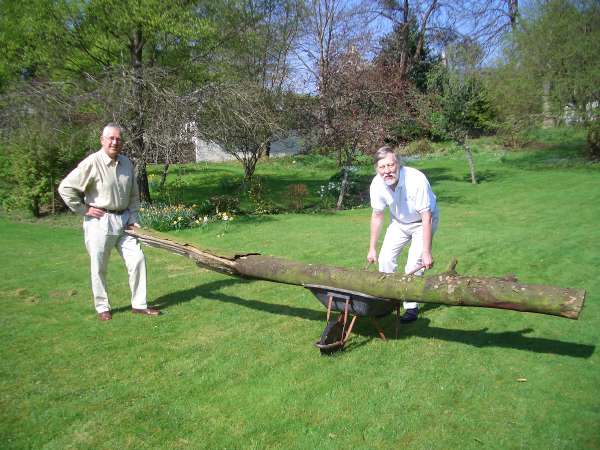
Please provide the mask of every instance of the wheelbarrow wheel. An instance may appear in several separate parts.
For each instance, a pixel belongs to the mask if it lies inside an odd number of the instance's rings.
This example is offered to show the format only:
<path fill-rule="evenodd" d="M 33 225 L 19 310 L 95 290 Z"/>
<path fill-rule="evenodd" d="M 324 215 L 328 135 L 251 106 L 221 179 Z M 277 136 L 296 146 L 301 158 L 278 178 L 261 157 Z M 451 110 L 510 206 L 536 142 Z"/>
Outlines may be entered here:
<path fill-rule="evenodd" d="M 316 344 L 322 355 L 329 355 L 343 349 L 344 345 L 343 336 L 344 330 L 343 323 L 337 319 L 331 319 L 327 324 L 322 334 L 320 339 Z"/>

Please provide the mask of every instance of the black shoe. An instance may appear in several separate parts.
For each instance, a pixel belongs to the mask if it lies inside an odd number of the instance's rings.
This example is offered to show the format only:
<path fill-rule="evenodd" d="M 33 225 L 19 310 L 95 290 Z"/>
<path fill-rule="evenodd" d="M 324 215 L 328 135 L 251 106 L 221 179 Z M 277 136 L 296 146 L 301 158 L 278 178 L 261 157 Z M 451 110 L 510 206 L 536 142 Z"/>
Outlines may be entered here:
<path fill-rule="evenodd" d="M 414 321 L 418 318 L 418 307 L 416 308 L 406 309 L 404 315 L 400 318 L 401 323 L 410 323 Z"/>

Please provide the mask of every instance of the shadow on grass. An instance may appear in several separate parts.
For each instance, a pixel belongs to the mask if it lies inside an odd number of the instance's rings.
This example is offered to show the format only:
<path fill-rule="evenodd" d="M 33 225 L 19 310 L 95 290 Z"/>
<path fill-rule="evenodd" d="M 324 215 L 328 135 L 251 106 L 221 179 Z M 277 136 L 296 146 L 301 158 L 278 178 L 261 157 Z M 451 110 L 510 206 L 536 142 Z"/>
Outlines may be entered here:
<path fill-rule="evenodd" d="M 279 304 L 275 304 L 257 300 L 245 299 L 220 292 L 220 289 L 235 285 L 252 283 L 255 281 L 247 280 L 232 280 L 217 281 L 205 284 L 189 289 L 168 294 L 157 299 L 153 302 L 153 306 L 162 309 L 168 309 L 169 306 L 184 303 L 199 298 L 210 301 L 214 300 L 232 304 L 273 314 L 298 317 L 309 320 L 321 321 L 325 318 L 323 313 L 310 309 Z"/>
<path fill-rule="evenodd" d="M 400 327 L 400 339 L 404 335 L 416 336 L 424 338 L 429 338 L 466 344 L 479 348 L 486 347 L 497 347 L 517 349 L 535 352 L 568 356 L 582 358 L 588 358 L 595 352 L 595 346 L 561 341 L 537 337 L 529 337 L 525 335 L 533 332 L 534 328 L 527 328 L 517 331 L 497 332 L 488 332 L 488 327 L 480 330 L 456 330 L 430 326 L 430 319 L 421 317 L 414 323 Z"/>
<path fill-rule="evenodd" d="M 580 358 L 588 358 L 595 352 L 595 346 L 536 337 L 525 336 L 534 331 L 532 327 L 516 331 L 498 332 L 488 332 L 487 327 L 480 330 L 456 330 L 430 326 L 431 320 L 422 316 L 414 323 L 399 326 L 398 338 L 395 338 L 396 319 L 394 313 L 388 317 L 379 320 L 388 339 L 402 339 L 408 336 L 413 336 L 461 343 L 480 348 L 485 347 L 494 347 L 509 348 L 534 352 L 569 356 Z M 210 301 L 215 300 L 272 314 L 291 316 L 311 320 L 325 322 L 326 311 L 318 311 L 306 308 L 272 303 L 258 300 L 245 299 L 220 292 L 221 288 L 242 284 L 253 283 L 253 280 L 230 279 L 217 281 L 201 285 L 194 288 L 165 295 L 153 302 L 153 306 L 163 309 L 199 298 Z M 367 318 L 362 318 L 356 322 L 353 333 L 369 338 L 361 343 L 349 341 L 346 350 L 355 349 L 378 337 L 377 331 Z M 425 307 L 422 311 L 431 310 L 442 305 Z M 128 307 L 114 309 L 113 311 L 129 310 Z"/>

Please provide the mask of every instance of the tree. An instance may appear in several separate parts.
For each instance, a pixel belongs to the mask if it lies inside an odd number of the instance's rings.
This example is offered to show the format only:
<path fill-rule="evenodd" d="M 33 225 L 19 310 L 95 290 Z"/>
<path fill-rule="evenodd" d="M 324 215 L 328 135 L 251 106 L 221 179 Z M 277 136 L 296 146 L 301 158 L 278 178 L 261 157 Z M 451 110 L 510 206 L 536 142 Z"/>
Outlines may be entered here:
<path fill-rule="evenodd" d="M 428 45 L 436 43 L 444 43 L 456 36 L 457 32 L 454 25 L 456 8 L 440 0 L 414 1 L 410 0 L 378 0 L 376 3 L 378 12 L 380 16 L 390 21 L 393 26 L 393 35 L 395 43 L 393 49 L 397 51 L 395 59 L 401 79 L 407 79 L 411 71 L 424 61 L 428 52 Z"/>
<path fill-rule="evenodd" d="M 278 109 L 279 103 L 276 96 L 270 91 L 266 90 L 252 82 L 221 82 L 208 85 L 201 92 L 202 103 L 197 118 L 199 133 L 204 140 L 217 144 L 243 164 L 245 180 L 250 181 L 253 175 L 258 161 L 273 137 L 281 132 L 282 114 Z"/>
<path fill-rule="evenodd" d="M 145 137 L 148 124 L 144 109 L 147 87 L 145 83 L 145 70 L 154 65 L 177 68 L 179 73 L 195 80 L 205 75 L 202 64 L 188 62 L 200 60 L 201 55 L 215 51 L 228 27 L 214 26 L 217 19 L 222 18 L 221 23 L 232 15 L 211 15 L 222 2 L 195 3 L 183 0 L 164 2 L 157 0 L 74 0 L 55 0 L 50 3 L 39 0 L 33 0 L 23 7 L 21 2 L 2 0 L 3 5 L 15 16 L 2 16 L 3 23 L 7 28 L 0 38 L 5 43 L 10 43 L 9 62 L 3 65 L 5 78 L 23 76 L 29 79 L 47 78 L 80 81 L 91 75 L 95 77 L 110 75 L 115 82 L 116 68 L 122 73 L 131 93 L 130 111 L 125 116 L 124 126 L 130 139 L 128 153 L 136 164 L 142 200 L 150 200 L 146 171 L 147 149 Z"/>
<path fill-rule="evenodd" d="M 494 114 L 483 84 L 478 77 L 473 74 L 452 72 L 442 65 L 435 70 L 431 72 L 429 80 L 429 90 L 433 107 L 432 121 L 439 134 L 445 134 L 464 149 L 470 169 L 471 183 L 476 184 L 477 180 L 473 158 L 468 139 L 476 135 L 487 131 L 492 127 Z"/>
<path fill-rule="evenodd" d="M 333 87 L 332 77 L 334 70 L 331 65 L 342 56 L 353 49 L 361 53 L 370 43 L 369 23 L 372 18 L 367 9 L 359 2 L 347 2 L 340 0 L 308 0 L 306 7 L 307 11 L 303 25 L 303 32 L 300 38 L 296 55 L 309 75 L 310 80 L 319 100 L 319 108 L 317 114 L 320 134 L 319 141 L 322 146 L 331 146 L 333 112 L 329 108 L 326 98 L 331 98 L 330 91 Z"/>
<path fill-rule="evenodd" d="M 551 0 L 536 4 L 536 8 L 530 14 L 522 16 L 522 27 L 515 33 L 511 56 L 520 71 L 535 79 L 538 85 L 537 93 L 542 95 L 544 118 L 547 124 L 555 122 L 568 104 L 578 111 L 580 118 L 586 118 L 586 106 L 600 98 L 600 45 L 600 4 L 594 0 Z"/>
<path fill-rule="evenodd" d="M 396 68 L 368 63 L 357 51 L 351 51 L 331 63 L 331 85 L 327 94 L 322 99 L 331 114 L 330 124 L 332 132 L 329 143 L 338 149 L 340 157 L 339 165 L 342 170 L 341 184 L 336 209 L 341 209 L 347 192 L 349 171 L 358 155 L 366 154 L 390 139 L 390 130 L 399 118 L 412 112 L 413 93 L 409 82 L 400 79 Z"/>

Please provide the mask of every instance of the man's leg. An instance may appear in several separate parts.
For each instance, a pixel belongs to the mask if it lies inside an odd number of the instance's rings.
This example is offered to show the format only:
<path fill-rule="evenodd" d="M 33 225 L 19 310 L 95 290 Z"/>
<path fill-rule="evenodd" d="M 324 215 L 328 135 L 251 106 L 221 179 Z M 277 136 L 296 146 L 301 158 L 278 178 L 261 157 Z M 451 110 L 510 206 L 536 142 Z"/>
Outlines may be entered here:
<path fill-rule="evenodd" d="M 128 271 L 129 279 L 129 283 L 131 291 L 131 302 L 132 308 L 139 310 L 143 310 L 147 309 L 146 272 L 145 258 L 140 244 L 138 240 L 124 233 L 119 239 L 117 245 L 117 249 L 124 261 Z"/>
<path fill-rule="evenodd" d="M 87 219 L 84 223 L 84 236 L 86 248 L 90 257 L 91 279 L 92 290 L 95 308 L 98 314 L 100 314 L 111 310 L 106 289 L 106 271 L 111 251 L 117 241 L 117 236 L 107 236 L 104 227 L 100 220 L 96 219 Z"/>
<path fill-rule="evenodd" d="M 379 271 L 385 273 L 394 273 L 397 268 L 397 259 L 403 248 L 411 239 L 409 234 L 405 233 L 402 226 L 398 222 L 393 222 L 388 226 L 380 252 L 378 260 L 379 262 Z"/>

